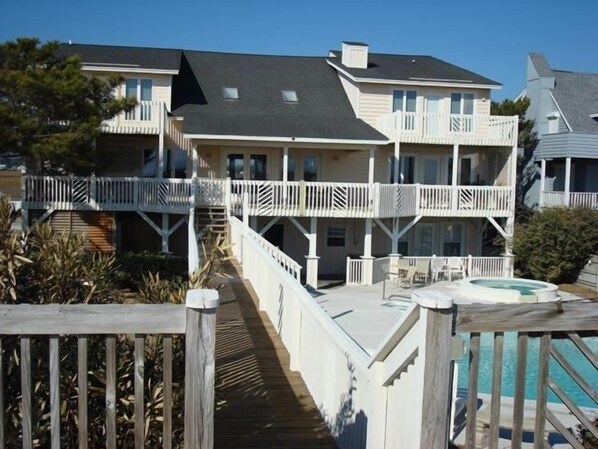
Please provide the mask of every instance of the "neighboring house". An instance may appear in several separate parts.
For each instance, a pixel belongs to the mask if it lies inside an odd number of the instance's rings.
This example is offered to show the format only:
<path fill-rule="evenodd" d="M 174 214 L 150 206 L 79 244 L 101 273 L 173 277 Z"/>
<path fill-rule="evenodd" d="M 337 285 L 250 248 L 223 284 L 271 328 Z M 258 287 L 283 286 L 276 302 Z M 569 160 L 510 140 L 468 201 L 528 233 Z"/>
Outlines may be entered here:
<path fill-rule="evenodd" d="M 124 250 L 154 249 L 186 254 L 188 227 L 212 226 L 226 219 L 226 213 L 241 215 L 245 200 L 251 226 L 303 266 L 308 284 L 316 285 L 318 276 L 345 274 L 349 257 L 360 259 L 371 279 L 371 259 L 391 253 L 418 256 L 482 256 L 484 233 L 490 222 L 510 241 L 514 215 L 517 118 L 490 116 L 491 90 L 501 87 L 497 82 L 429 56 L 372 54 L 366 44 L 345 42 L 341 51 L 331 51 L 328 57 L 271 56 L 90 45 L 64 45 L 60 51 L 81 54 L 84 70 L 94 74 L 115 73 L 127 78 L 118 94 L 137 97 L 139 107 L 108 122 L 97 147 L 113 154 L 111 166 L 96 178 L 25 178 L 28 220 L 49 218 L 55 225 L 81 229 L 97 237 L 96 247 Z"/>
<path fill-rule="evenodd" d="M 598 73 L 582 73 L 552 69 L 544 56 L 537 52 L 528 55 L 526 88 L 522 94 L 531 99 L 526 118 L 535 120 L 535 129 L 538 140 L 532 159 L 525 169 L 524 178 L 525 203 L 531 207 L 556 206 L 567 206 L 598 207 L 598 179 L 595 175 L 598 171 Z"/>

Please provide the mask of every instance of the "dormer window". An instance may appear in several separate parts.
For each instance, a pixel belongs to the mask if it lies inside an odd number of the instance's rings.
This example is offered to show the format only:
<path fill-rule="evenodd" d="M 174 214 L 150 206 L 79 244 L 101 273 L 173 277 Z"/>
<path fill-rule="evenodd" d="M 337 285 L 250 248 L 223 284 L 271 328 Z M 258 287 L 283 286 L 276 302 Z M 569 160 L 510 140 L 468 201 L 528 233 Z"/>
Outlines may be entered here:
<path fill-rule="evenodd" d="M 284 102 L 287 103 L 296 103 L 298 102 L 298 98 L 297 94 L 295 90 L 282 90 L 282 97 Z"/>
<path fill-rule="evenodd" d="M 239 99 L 239 95 L 238 88 L 236 87 L 223 87 L 223 95 L 224 99 L 229 100 L 237 100 Z"/>

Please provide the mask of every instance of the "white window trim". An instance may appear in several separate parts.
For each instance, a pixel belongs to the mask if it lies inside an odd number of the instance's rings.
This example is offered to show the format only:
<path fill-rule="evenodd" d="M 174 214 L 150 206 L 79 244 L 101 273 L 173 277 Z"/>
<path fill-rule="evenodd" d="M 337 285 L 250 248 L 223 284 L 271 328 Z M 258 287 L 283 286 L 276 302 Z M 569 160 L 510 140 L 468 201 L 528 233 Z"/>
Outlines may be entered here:
<path fill-rule="evenodd" d="M 475 92 L 457 91 L 452 91 L 449 96 L 449 114 L 454 115 L 470 115 L 475 116 L 477 113 L 477 96 Z M 464 106 L 464 94 L 469 94 L 473 95 L 472 104 L 473 102 L 473 107 L 472 114 L 463 114 Z M 460 112 L 457 114 L 452 114 L 450 109 L 452 105 L 452 94 L 460 94 Z"/>
<path fill-rule="evenodd" d="M 141 80 L 147 80 L 151 82 L 151 100 L 143 100 L 146 101 L 154 101 L 154 80 L 151 78 L 145 78 L 127 77 L 124 81 L 122 88 L 123 93 L 122 98 L 127 98 L 127 80 L 136 80 L 136 97 L 135 99 L 139 102 L 141 102 Z"/>
<path fill-rule="evenodd" d="M 416 106 L 415 111 L 412 113 L 417 113 L 419 109 L 419 103 L 420 95 L 418 90 L 410 88 L 396 87 L 392 87 L 390 90 L 390 113 L 396 112 L 394 110 L 394 95 L 395 91 L 403 91 L 402 104 L 402 111 L 405 111 L 406 107 L 406 102 L 407 94 L 406 96 L 407 91 L 414 91 L 416 94 L 415 104 Z"/>

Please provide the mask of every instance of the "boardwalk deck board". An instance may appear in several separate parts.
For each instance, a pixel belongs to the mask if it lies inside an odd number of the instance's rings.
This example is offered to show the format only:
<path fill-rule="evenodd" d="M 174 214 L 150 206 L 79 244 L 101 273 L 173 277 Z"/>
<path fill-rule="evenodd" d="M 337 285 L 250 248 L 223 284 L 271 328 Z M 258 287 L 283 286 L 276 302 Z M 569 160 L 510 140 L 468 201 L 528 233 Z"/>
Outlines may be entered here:
<path fill-rule="evenodd" d="M 234 277 L 225 283 L 220 292 L 220 307 L 217 314 L 216 337 L 216 377 L 215 448 L 316 448 L 337 448 L 334 440 L 299 374 L 289 370 L 289 355 L 264 311 L 258 312 L 256 295 L 248 281 L 239 282 L 237 269 L 230 266 L 226 270 Z"/>

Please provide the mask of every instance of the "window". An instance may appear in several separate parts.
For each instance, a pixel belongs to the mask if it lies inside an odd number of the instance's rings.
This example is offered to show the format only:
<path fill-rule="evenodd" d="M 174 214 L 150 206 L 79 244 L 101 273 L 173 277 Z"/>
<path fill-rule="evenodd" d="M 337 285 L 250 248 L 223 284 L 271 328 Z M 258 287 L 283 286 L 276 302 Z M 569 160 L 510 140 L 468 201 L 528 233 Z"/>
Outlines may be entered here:
<path fill-rule="evenodd" d="M 469 157 L 464 157 L 459 159 L 460 161 L 460 172 L 458 176 L 459 181 L 459 185 L 471 185 L 471 173 L 472 159 Z M 451 156 L 448 161 L 448 175 L 447 177 L 449 185 L 452 185 L 452 175 L 453 159 Z"/>
<path fill-rule="evenodd" d="M 397 111 L 412 112 L 416 112 L 416 106 L 417 92 L 415 91 L 393 90 L 393 112 Z"/>
<path fill-rule="evenodd" d="M 267 180 L 267 155 L 256 155 L 252 154 L 250 157 L 250 180 Z"/>
<path fill-rule="evenodd" d="M 227 157 L 227 177 L 228 177 L 234 180 L 242 180 L 244 175 L 244 159 L 243 154 L 229 154 Z"/>
<path fill-rule="evenodd" d="M 473 128 L 473 122 L 472 117 L 462 117 L 465 116 L 472 116 L 474 111 L 474 95 L 471 93 L 451 93 L 451 107 L 450 111 L 451 115 L 460 115 L 460 117 L 451 117 L 450 127 L 452 132 L 472 132 Z"/>
<path fill-rule="evenodd" d="M 290 181 L 294 181 L 295 179 L 295 158 L 291 156 L 288 156 L 287 176 L 287 180 Z M 280 180 L 284 179 L 283 173 L 284 167 L 283 161 L 281 157 L 280 168 L 281 166 L 281 173 Z"/>
<path fill-rule="evenodd" d="M 417 92 L 414 91 L 393 90 L 393 112 L 397 111 L 401 111 L 409 113 L 413 113 L 416 112 L 416 106 Z M 407 114 L 403 116 L 401 127 L 402 130 L 414 130 L 416 121 L 413 114 Z"/>
<path fill-rule="evenodd" d="M 452 223 L 450 224 L 445 224 L 443 228 L 443 256 L 447 257 L 456 256 L 460 256 L 462 251 L 462 238 L 463 228 L 460 223 Z"/>
<path fill-rule="evenodd" d="M 399 184 L 414 184 L 415 162 L 415 156 L 400 156 L 399 161 Z M 391 183 L 395 183 L 396 181 L 394 178 L 396 159 L 392 156 L 391 163 Z"/>
<path fill-rule="evenodd" d="M 337 226 L 331 226 L 327 228 L 327 247 L 345 247 L 345 227 Z"/>
<path fill-rule="evenodd" d="M 239 99 L 239 95 L 238 88 L 234 87 L 223 87 L 223 95 L 224 99 L 231 100 L 237 100 Z"/>
<path fill-rule="evenodd" d="M 282 90 L 282 97 L 284 102 L 289 103 L 296 103 L 298 102 L 298 98 L 297 94 L 295 90 Z"/>
<path fill-rule="evenodd" d="M 152 79 L 140 79 L 130 78 L 125 80 L 125 98 L 133 98 L 140 102 L 152 102 Z M 152 110 L 150 105 L 145 104 L 140 104 L 132 110 L 126 113 L 125 119 L 132 120 L 151 121 L 151 114 Z"/>
<path fill-rule="evenodd" d="M 313 182 L 317 181 L 318 175 L 317 162 L 317 158 L 314 156 L 305 156 L 304 159 L 304 168 L 303 179 L 304 181 Z"/>
<path fill-rule="evenodd" d="M 157 170 L 157 152 L 153 149 L 144 149 L 143 152 L 143 158 L 142 177 L 155 177 Z"/>

